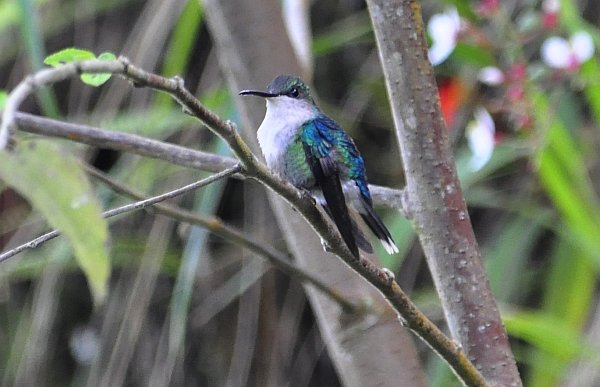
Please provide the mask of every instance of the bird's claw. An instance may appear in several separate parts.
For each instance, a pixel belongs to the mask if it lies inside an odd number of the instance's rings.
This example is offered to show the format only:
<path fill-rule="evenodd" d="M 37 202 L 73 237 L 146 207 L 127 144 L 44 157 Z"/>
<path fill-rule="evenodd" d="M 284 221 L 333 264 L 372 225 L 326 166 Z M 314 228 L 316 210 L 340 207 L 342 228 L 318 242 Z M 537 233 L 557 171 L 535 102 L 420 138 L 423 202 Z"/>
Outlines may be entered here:
<path fill-rule="evenodd" d="M 333 250 L 329 244 L 325 239 L 321 238 L 320 241 L 323 248 L 324 252 L 328 253 L 332 253 L 333 251 Z"/>
<path fill-rule="evenodd" d="M 312 205 L 316 205 L 316 200 L 314 197 L 308 190 L 302 188 L 298 190 L 300 191 L 299 192 L 298 196 L 300 200 L 309 200 L 314 204 Z"/>
<path fill-rule="evenodd" d="M 388 286 L 395 280 L 395 276 L 394 272 L 389 269 L 384 267 L 384 268 L 381 269 L 381 272 L 380 277 L 386 282 Z"/>

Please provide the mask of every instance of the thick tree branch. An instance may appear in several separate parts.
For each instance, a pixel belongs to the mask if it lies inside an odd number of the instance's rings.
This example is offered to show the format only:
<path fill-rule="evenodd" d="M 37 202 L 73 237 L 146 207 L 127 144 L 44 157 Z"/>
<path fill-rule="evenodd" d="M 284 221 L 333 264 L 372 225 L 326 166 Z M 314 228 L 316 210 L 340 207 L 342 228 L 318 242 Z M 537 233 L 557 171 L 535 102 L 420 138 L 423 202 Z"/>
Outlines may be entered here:
<path fill-rule="evenodd" d="M 327 244 L 332 252 L 337 255 L 381 292 L 410 328 L 437 351 L 450 365 L 455 372 L 469 385 L 486 385 L 478 371 L 466 356 L 461 347 L 447 337 L 424 315 L 420 312 L 408 297 L 400 288 L 388 270 L 378 268 L 366 259 L 354 257 L 333 227 L 326 221 L 323 214 L 314 204 L 312 199 L 272 174 L 252 153 L 231 122 L 224 121 L 201 105 L 185 87 L 179 78 L 166 78 L 147 72 L 132 65 L 123 57 L 116 61 L 93 60 L 82 62 L 70 63 L 54 69 L 45 69 L 29 77 L 16 88 L 9 96 L 0 130 L 0 148 L 8 143 L 11 133 L 16 127 L 16 111 L 23 100 L 36 88 L 76 76 L 83 72 L 92 73 L 114 73 L 132 81 L 137 86 L 146 86 L 169 93 L 182 105 L 185 111 L 196 117 L 227 142 L 233 152 L 239 159 L 246 176 L 256 179 L 276 192 L 298 210 Z"/>
<path fill-rule="evenodd" d="M 481 255 L 472 227 L 458 177 L 447 133 L 441 113 L 433 70 L 427 58 L 427 47 L 420 7 L 416 0 L 367 0 L 384 74 L 401 151 L 407 184 L 406 193 L 411 213 L 439 295 L 452 336 L 459 342 L 490 384 L 501 386 L 520 386 L 521 381 L 502 321 L 481 262 Z"/>

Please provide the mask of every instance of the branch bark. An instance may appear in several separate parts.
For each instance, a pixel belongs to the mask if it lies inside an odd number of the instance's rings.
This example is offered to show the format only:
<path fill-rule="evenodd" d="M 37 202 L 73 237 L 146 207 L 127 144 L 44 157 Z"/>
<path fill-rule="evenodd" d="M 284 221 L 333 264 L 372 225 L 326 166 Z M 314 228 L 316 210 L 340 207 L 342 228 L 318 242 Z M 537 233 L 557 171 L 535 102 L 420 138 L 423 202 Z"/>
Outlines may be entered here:
<path fill-rule="evenodd" d="M 424 375 L 413 344 L 405 329 L 398 324 L 393 313 L 388 314 L 389 318 L 379 319 L 363 318 L 369 316 L 349 316 L 310 287 L 305 288 L 331 357 L 345 386 L 365 386 L 376 385 L 385 386 L 408 385 L 416 387 L 425 385 Z M 250 2 L 241 0 L 204 0 L 207 18 L 223 70 L 233 91 L 266 85 L 276 75 L 285 73 L 302 75 L 307 78 L 295 57 L 282 22 L 279 2 L 275 0 L 261 0 Z M 388 309 L 378 293 L 345 265 L 323 252 L 319 239 L 303 219 L 278 197 L 270 194 L 270 200 L 289 247 L 299 265 L 312 270 L 319 277 L 346 295 L 366 298 L 383 309 Z M 246 98 L 238 104 L 242 119 L 245 138 L 258 151 L 255 131 L 264 115 L 264 102 Z M 398 196 L 390 201 L 398 205 L 400 201 Z"/>
<path fill-rule="evenodd" d="M 370 260 L 356 257 L 350 252 L 333 226 L 327 221 L 311 199 L 288 183 L 282 181 L 259 162 L 242 138 L 233 123 L 224 121 L 200 104 L 178 78 L 166 78 L 145 71 L 130 64 L 126 57 L 115 61 L 93 60 L 66 64 L 54 69 L 46 69 L 32 75 L 20 84 L 9 96 L 0 129 L 0 136 L 9 142 L 11 131 L 16 128 L 16 110 L 27 95 L 37 88 L 85 73 L 114 73 L 134 82 L 138 86 L 149 87 L 167 92 L 181 104 L 187 112 L 196 117 L 227 142 L 243 167 L 243 174 L 262 183 L 278 194 L 277 199 L 273 199 L 281 223 L 298 258 L 311 258 L 316 260 L 299 260 L 311 268 L 319 267 L 322 279 L 337 285 L 340 292 L 352 295 L 372 296 L 371 301 L 385 309 L 385 304 L 373 288 L 369 287 L 344 266 L 323 253 L 316 237 L 308 225 L 325 241 L 329 249 L 380 291 L 410 328 L 434 348 L 450 365 L 466 384 L 477 386 L 486 385 L 485 381 L 458 345 L 447 337 L 429 320 L 416 307 L 398 285 L 389 271 L 376 266 Z M 400 378 L 410 385 L 421 385 L 423 381 L 422 371 L 418 366 L 416 354 L 406 334 L 396 322 L 395 316 L 391 319 L 382 319 L 376 322 L 384 325 L 390 330 L 379 329 L 371 331 L 367 314 L 349 316 L 331 307 L 325 307 L 331 315 L 324 313 L 319 317 L 324 329 L 331 329 L 332 351 L 338 351 L 344 380 L 351 385 L 373 384 L 373 372 L 377 372 L 377 384 L 395 385 Z M 348 335 L 357 335 L 357 329 L 361 329 L 361 333 L 357 341 L 348 340 Z M 294 213 L 288 205 L 278 198 L 283 198 L 299 212 Z M 388 366 L 382 367 L 383 359 L 388 362 Z M 400 372 L 399 364 L 407 367 Z"/>
<path fill-rule="evenodd" d="M 476 241 L 458 178 L 446 129 L 441 114 L 433 70 L 427 58 L 427 48 L 419 3 L 414 0 L 367 0 L 383 69 L 400 147 L 407 184 L 406 193 L 412 217 L 438 291 L 452 336 L 462 345 L 471 360 L 491 385 L 518 386 L 522 384 L 500 315 L 481 262 L 481 254 Z"/>
<path fill-rule="evenodd" d="M 200 226 L 219 236 L 225 240 L 245 248 L 266 260 L 272 265 L 290 276 L 304 283 L 310 284 L 325 294 L 349 312 L 358 310 L 359 305 L 315 278 L 309 273 L 291 263 L 289 257 L 267 245 L 261 244 L 255 239 L 248 236 L 241 231 L 226 225 L 219 218 L 189 211 L 174 205 L 156 203 L 153 208 L 158 212 L 178 221 Z M 86 171 L 109 186 L 115 191 L 145 203 L 150 199 L 129 187 L 115 181 L 109 176 L 94 168 L 86 166 Z"/>
<path fill-rule="evenodd" d="M 120 215 L 125 213 L 142 209 L 155 205 L 165 200 L 173 198 L 196 189 L 200 188 L 218 180 L 229 176 L 240 171 L 240 166 L 233 167 L 201 180 L 179 188 L 172 191 L 136 202 L 125 205 L 105 211 L 101 214 L 105 218 L 109 218 Z M 61 235 L 60 231 L 55 229 L 33 240 L 0 254 L 0 263 L 27 249 L 33 249 L 46 242 Z"/>
<path fill-rule="evenodd" d="M 136 154 L 142 156 L 166 161 L 173 164 L 210 172 L 219 172 L 232 167 L 238 163 L 237 159 L 218 155 L 155 140 L 132 134 L 117 132 L 87 125 L 70 123 L 20 112 L 14 114 L 16 124 L 20 130 L 30 133 L 46 136 L 61 138 L 93 146 Z M 395 189 L 374 185 L 369 185 L 370 190 L 375 204 L 397 210 L 403 213 L 402 200 L 403 190 Z M 241 174 L 237 174 L 231 177 L 240 178 L 246 178 Z"/>

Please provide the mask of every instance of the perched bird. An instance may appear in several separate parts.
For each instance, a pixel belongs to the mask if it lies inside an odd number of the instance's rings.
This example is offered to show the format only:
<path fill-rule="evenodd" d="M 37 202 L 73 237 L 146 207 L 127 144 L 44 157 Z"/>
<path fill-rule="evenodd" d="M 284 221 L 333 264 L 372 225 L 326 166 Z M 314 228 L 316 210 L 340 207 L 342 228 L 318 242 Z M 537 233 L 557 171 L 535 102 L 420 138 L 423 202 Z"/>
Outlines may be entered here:
<path fill-rule="evenodd" d="M 318 108 L 313 99 L 309 87 L 298 77 L 287 75 L 280 75 L 267 87 L 267 91 L 243 90 L 238 94 L 259 96 L 266 99 L 266 113 L 257 133 L 259 143 L 269 168 L 298 188 L 308 190 L 334 222 L 347 246 L 354 256 L 359 257 L 358 248 L 368 253 L 373 252 L 372 247 L 358 226 L 351 214 L 357 212 L 367 225 L 380 240 L 388 253 L 393 254 L 399 251 L 388 230 L 373 208 L 365 173 L 364 161 L 351 138 L 334 120 L 327 116 Z"/>

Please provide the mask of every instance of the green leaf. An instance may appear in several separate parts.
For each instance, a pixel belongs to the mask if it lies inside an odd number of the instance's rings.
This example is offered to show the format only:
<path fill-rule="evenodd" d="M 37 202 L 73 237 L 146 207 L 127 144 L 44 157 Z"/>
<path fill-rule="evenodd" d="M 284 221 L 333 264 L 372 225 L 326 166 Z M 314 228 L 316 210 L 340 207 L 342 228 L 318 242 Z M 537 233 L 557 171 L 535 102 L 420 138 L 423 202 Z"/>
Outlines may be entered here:
<path fill-rule="evenodd" d="M 48 56 L 44 61 L 45 64 L 56 67 L 66 63 L 96 59 L 96 55 L 90 51 L 77 48 L 67 48 Z M 89 73 L 83 73 L 80 78 L 83 82 L 91 86 L 97 87 L 108 81 L 112 75 L 111 73 L 97 73 L 93 74 Z M 103 60 L 111 61 L 116 59 L 116 55 L 110 52 L 104 52 L 98 56 L 98 59 Z"/>
<path fill-rule="evenodd" d="M 559 318 L 540 312 L 518 312 L 513 314 L 503 315 L 503 320 L 506 326 L 508 333 L 513 336 L 529 342 L 540 349 L 563 361 L 571 361 L 575 357 L 582 357 L 590 360 L 596 363 L 600 363 L 599 349 L 597 346 L 586 342 L 578 331 L 571 328 L 568 323 Z"/>
<path fill-rule="evenodd" d="M 85 73 L 81 75 L 81 80 L 85 83 L 92 86 L 97 87 L 105 83 L 111 78 L 112 74 L 110 73 L 97 73 L 93 74 Z M 99 55 L 98 59 L 102 60 L 111 61 L 116 59 L 115 54 L 109 52 L 105 52 Z"/>
<path fill-rule="evenodd" d="M 475 22 L 481 17 L 478 13 L 470 0 L 448 0 L 450 1 L 445 1 L 446 5 L 451 5 L 455 6 L 460 16 L 471 21 Z"/>
<path fill-rule="evenodd" d="M 0 111 L 3 110 L 8 98 L 8 95 L 6 91 L 2 90 L 0 90 Z"/>
<path fill-rule="evenodd" d="M 582 248 L 586 248 L 588 255 L 600 263 L 600 200 L 597 196 L 587 171 L 585 162 L 581 151 L 569 132 L 561 118 L 555 113 L 556 107 L 551 105 L 549 99 L 541 91 L 531 88 L 530 92 L 536 123 L 545 134 L 545 144 L 537 152 L 536 159 L 538 167 L 537 172 L 542 186 L 558 210 L 568 226 L 568 230 L 580 243 Z"/>
<path fill-rule="evenodd" d="M 19 18 L 19 9 L 17 3 L 12 1 L 5 1 L 0 3 L 0 31 L 5 32 L 10 28 L 17 26 Z"/>
<path fill-rule="evenodd" d="M 555 316 L 575 330 L 582 331 L 588 318 L 594 299 L 596 277 L 593 262 L 584 250 L 571 241 L 561 238 L 554 249 L 549 261 L 548 269 L 549 273 L 545 281 L 544 302 L 544 311 Z"/>
<path fill-rule="evenodd" d="M 53 67 L 57 67 L 63 64 L 72 62 L 88 60 L 97 58 L 93 52 L 87 50 L 71 47 L 73 48 L 67 48 L 50 55 L 44 59 L 44 63 L 48 65 Z"/>
<path fill-rule="evenodd" d="M 87 73 L 85 73 L 81 75 L 81 80 L 86 84 L 96 87 L 101 85 L 108 81 L 112 75 L 113 74 L 107 73 L 97 73 L 93 74 Z"/>
<path fill-rule="evenodd" d="M 480 67 L 494 65 L 495 63 L 493 56 L 489 51 L 479 46 L 465 43 L 461 42 L 458 42 L 453 52 L 452 53 L 452 57 L 460 63 L 463 64 L 473 64 Z"/>
<path fill-rule="evenodd" d="M 116 60 L 117 58 L 115 54 L 111 52 L 102 52 L 98 57 L 98 59 L 103 60 L 109 61 Z"/>
<path fill-rule="evenodd" d="M 315 37 L 312 46 L 313 54 L 318 57 L 326 55 L 336 51 L 348 45 L 366 41 L 373 42 L 371 22 L 367 11 L 361 11 L 350 15 L 350 16 L 335 23 L 325 32 Z"/>
<path fill-rule="evenodd" d="M 583 91 L 597 124 L 600 123 L 600 85 L 597 80 L 600 79 L 600 64 L 594 57 L 581 65 L 580 72 L 580 78 L 584 85 Z"/>
<path fill-rule="evenodd" d="M 110 268 L 110 264 L 105 245 L 108 233 L 106 223 L 101 214 L 100 207 L 85 176 L 81 171 L 75 159 L 63 153 L 56 147 L 44 142 L 30 142 L 19 146 L 12 152 L 0 152 L 0 178 L 26 198 L 48 221 L 54 227 L 67 237 L 73 247 L 77 261 L 87 278 L 95 303 L 100 304 L 105 297 Z"/>
<path fill-rule="evenodd" d="M 507 330 L 510 335 L 529 343 L 534 347 L 534 351 L 528 351 L 523 356 L 523 361 L 529 365 L 533 371 L 531 375 L 528 375 L 526 385 L 530 386 L 544 386 L 557 385 L 559 380 L 563 380 L 568 366 L 576 359 L 587 358 L 594 349 L 586 347 L 580 335 L 571 329 L 559 318 L 540 312 L 519 312 L 502 316 Z"/>
<path fill-rule="evenodd" d="M 527 272 L 531 272 L 527 260 L 535 247 L 543 228 L 531 220 L 515 216 L 502 221 L 500 226 L 494 233 L 494 238 L 485 247 L 485 264 L 493 294 L 499 301 L 508 303 L 520 300 L 524 294 L 530 294 L 529 283 L 525 280 Z"/>
<path fill-rule="evenodd" d="M 195 0 L 188 0 L 171 34 L 167 50 L 164 57 L 162 72 L 165 76 L 172 76 L 183 73 L 188 65 L 192 64 L 190 60 L 194 47 L 199 35 L 199 28 L 203 25 L 204 13 L 199 1 Z M 154 108 L 164 108 L 172 105 L 174 101 L 172 97 L 165 93 L 157 93 L 155 99 Z"/>

